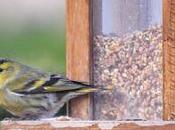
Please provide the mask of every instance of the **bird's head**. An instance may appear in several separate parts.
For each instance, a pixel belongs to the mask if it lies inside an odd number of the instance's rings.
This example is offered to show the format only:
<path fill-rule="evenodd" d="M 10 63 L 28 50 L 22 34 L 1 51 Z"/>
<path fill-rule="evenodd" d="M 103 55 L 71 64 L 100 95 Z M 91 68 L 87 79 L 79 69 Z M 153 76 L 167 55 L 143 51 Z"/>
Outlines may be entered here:
<path fill-rule="evenodd" d="M 0 58 L 0 89 L 8 80 L 12 79 L 17 72 L 18 68 L 17 63 L 13 61 L 8 59 Z"/>

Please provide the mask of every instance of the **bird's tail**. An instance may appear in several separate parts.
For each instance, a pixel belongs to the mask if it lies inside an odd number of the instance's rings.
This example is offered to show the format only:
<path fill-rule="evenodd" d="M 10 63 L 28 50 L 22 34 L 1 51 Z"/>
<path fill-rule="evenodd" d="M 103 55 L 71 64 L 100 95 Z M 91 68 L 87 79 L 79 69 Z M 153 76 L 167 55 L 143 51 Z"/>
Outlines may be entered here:
<path fill-rule="evenodd" d="M 58 76 L 52 76 L 50 80 L 48 81 L 47 86 L 47 91 L 49 87 L 50 91 L 55 92 L 62 92 L 62 91 L 66 92 L 70 91 L 68 92 L 72 92 L 83 93 L 81 94 L 86 93 L 84 94 L 88 93 L 100 91 L 108 91 L 112 89 L 112 87 L 110 86 L 102 86 L 92 85 L 85 82 L 77 81 L 68 79 Z M 50 85 L 51 87 L 48 86 Z"/>
<path fill-rule="evenodd" d="M 89 93 L 101 91 L 111 91 L 113 89 L 112 86 L 105 86 L 107 87 L 102 86 L 88 85 L 86 85 L 86 87 L 81 88 L 75 92 L 82 93 Z"/>

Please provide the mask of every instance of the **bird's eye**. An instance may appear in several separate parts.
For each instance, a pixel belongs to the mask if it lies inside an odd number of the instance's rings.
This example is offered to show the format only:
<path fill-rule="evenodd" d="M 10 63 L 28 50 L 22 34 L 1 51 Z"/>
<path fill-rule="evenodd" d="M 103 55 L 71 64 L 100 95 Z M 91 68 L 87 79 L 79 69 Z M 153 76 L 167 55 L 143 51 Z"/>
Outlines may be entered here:
<path fill-rule="evenodd" d="M 0 72 L 4 71 L 2 70 L 4 69 L 0 68 Z"/>

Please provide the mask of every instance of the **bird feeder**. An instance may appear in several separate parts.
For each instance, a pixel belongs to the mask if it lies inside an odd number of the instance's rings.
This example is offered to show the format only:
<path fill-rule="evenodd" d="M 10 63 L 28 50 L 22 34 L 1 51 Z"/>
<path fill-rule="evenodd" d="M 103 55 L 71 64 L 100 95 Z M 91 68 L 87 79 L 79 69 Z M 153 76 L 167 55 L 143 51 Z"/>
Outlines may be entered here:
<path fill-rule="evenodd" d="M 71 116 L 80 117 L 85 119 L 108 120 L 173 120 L 175 117 L 174 97 L 175 90 L 174 92 L 175 79 L 173 75 L 175 71 L 174 62 L 174 54 L 175 20 L 175 0 L 156 0 L 133 0 L 132 2 L 128 0 L 99 0 L 71 1 L 67 0 L 67 76 L 72 79 L 93 83 L 97 86 L 112 86 L 114 90 L 110 93 L 97 93 L 93 95 L 83 96 L 72 101 L 70 112 Z"/>
<path fill-rule="evenodd" d="M 163 120 L 161 119 L 169 120 L 173 119 L 173 83 L 174 79 L 169 79 L 169 77 L 174 78 L 169 74 L 173 74 L 173 55 L 174 19 L 174 5 L 175 1 L 164 1 L 160 0 L 156 1 L 152 0 L 136 0 L 130 1 L 112 0 L 108 1 L 104 0 L 98 0 L 94 1 L 85 1 L 85 8 L 81 3 L 78 7 L 78 2 L 68 1 L 67 32 L 67 52 L 68 64 L 67 62 L 68 77 L 77 80 L 94 82 L 98 86 L 111 86 L 115 89 L 110 93 L 98 93 L 94 95 L 82 97 L 73 101 L 71 109 L 72 115 L 87 119 L 91 118 L 99 120 L 148 120 Z M 167 50 L 168 54 L 165 53 Z"/>
<path fill-rule="evenodd" d="M 148 130 L 152 129 L 167 130 L 175 130 L 175 122 L 173 121 L 175 118 L 175 80 L 174 76 L 175 72 L 175 0 L 100 0 L 66 0 L 66 11 L 67 9 L 66 22 L 67 26 L 66 33 L 67 45 L 66 49 L 67 71 L 67 76 L 69 79 L 76 80 L 93 84 L 98 87 L 100 86 L 113 88 L 111 92 L 100 92 L 79 97 L 70 101 L 69 106 L 69 116 L 80 119 L 85 120 L 85 121 L 55 121 L 50 120 L 40 121 L 3 122 L 1 125 L 5 130 L 14 129 L 49 129 L 94 129 L 137 130 Z M 87 120 L 96 120 L 94 121 L 86 121 Z"/>

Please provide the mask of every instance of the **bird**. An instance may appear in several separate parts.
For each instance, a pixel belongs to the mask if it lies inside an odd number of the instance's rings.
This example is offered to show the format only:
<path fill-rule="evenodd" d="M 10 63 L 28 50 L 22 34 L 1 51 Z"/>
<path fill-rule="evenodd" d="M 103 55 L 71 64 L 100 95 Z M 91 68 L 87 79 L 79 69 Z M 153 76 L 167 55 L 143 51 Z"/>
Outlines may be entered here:
<path fill-rule="evenodd" d="M 76 81 L 71 80 L 59 74 L 53 74 L 47 73 L 16 61 L 11 59 L 4 58 L 0 58 L 0 107 L 1 107 L 10 113 L 14 116 L 23 119 L 38 119 L 49 118 L 54 117 L 57 112 L 61 109 L 66 102 L 73 98 L 93 92 L 104 90 L 108 90 L 108 88 L 101 87 L 99 88 L 95 88 L 94 85 L 90 85 L 86 83 L 82 82 Z"/>

